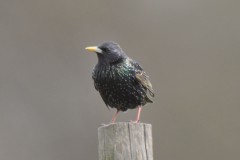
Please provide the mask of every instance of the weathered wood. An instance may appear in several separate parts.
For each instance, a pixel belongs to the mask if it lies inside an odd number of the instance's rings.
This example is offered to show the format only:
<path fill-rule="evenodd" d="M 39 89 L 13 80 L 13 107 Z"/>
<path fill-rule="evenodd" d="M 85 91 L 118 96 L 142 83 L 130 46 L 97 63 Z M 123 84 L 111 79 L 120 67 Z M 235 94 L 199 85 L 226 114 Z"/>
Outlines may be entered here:
<path fill-rule="evenodd" d="M 102 126 L 98 128 L 99 151 L 99 160 L 153 160 L 152 136 L 152 129 L 151 124 L 138 123 L 126 122 L 118 122 L 120 123 L 116 123 Z"/>

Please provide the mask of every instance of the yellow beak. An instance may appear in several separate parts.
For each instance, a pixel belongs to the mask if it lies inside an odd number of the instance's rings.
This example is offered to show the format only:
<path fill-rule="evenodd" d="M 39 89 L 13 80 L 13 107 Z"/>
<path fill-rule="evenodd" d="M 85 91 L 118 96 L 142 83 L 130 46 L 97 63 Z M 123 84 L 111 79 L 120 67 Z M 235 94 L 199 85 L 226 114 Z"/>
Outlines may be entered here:
<path fill-rule="evenodd" d="M 86 47 L 85 49 L 92 52 L 102 53 L 102 50 L 96 46 L 89 46 L 91 47 Z"/>

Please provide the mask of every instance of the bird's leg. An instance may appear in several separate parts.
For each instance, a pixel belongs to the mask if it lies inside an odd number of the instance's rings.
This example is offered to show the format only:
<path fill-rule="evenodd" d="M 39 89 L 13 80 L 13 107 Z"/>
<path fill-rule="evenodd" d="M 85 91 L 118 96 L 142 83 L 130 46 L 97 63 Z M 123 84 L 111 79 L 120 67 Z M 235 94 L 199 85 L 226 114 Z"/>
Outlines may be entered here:
<path fill-rule="evenodd" d="M 112 118 L 111 123 L 115 123 L 116 118 L 119 112 L 119 110 L 117 110 L 115 114 L 114 114 Z"/>
<path fill-rule="evenodd" d="M 142 108 L 141 106 L 138 106 L 138 109 L 136 118 L 137 119 L 133 122 L 138 123 L 140 119 L 140 116 Z"/>

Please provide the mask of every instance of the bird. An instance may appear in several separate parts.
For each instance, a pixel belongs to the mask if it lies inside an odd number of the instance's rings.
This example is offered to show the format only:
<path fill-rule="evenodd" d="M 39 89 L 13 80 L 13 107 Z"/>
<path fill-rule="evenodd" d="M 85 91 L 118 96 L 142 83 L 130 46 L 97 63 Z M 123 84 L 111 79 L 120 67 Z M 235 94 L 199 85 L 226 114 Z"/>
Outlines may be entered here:
<path fill-rule="evenodd" d="M 92 74 L 92 78 L 94 82 L 95 89 L 99 92 L 104 102 L 108 108 L 116 108 L 116 112 L 113 116 L 110 123 L 115 123 L 116 118 L 120 111 L 124 112 L 130 109 L 134 109 L 138 108 L 136 118 L 134 122 L 138 123 L 140 120 L 140 116 L 142 107 L 148 103 L 153 103 L 154 91 L 151 83 L 149 77 L 139 64 L 139 63 L 130 58 L 116 42 L 111 41 L 107 41 L 95 46 L 91 46 L 84 48 L 88 51 L 97 53 L 98 61 L 93 69 Z"/>

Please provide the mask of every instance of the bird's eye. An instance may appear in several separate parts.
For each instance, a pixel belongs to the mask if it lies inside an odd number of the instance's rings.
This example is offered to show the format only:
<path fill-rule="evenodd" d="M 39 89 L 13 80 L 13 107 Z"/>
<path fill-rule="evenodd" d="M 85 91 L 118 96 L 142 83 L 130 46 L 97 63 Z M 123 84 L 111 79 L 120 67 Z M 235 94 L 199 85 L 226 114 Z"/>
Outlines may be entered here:
<path fill-rule="evenodd" d="M 101 48 L 103 52 L 108 52 L 109 50 L 110 49 L 103 47 L 105 48 Z"/>

